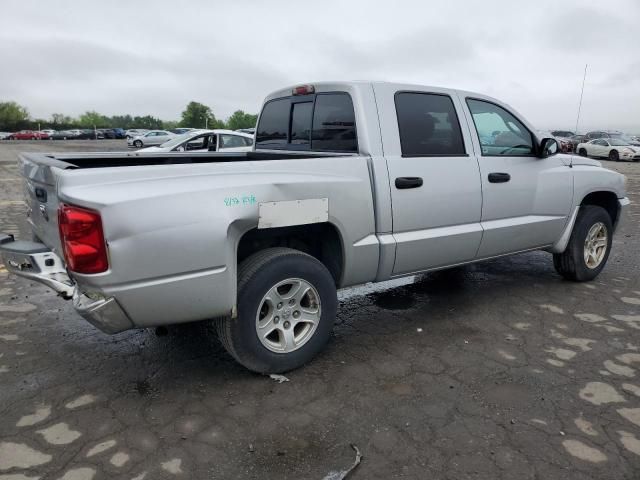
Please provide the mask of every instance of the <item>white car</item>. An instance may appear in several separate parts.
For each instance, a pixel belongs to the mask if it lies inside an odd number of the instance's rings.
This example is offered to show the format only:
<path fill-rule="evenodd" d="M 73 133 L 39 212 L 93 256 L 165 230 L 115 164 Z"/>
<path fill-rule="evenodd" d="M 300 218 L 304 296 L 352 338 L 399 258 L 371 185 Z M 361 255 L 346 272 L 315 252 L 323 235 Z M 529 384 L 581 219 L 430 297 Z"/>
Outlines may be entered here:
<path fill-rule="evenodd" d="M 635 161 L 640 161 L 640 147 L 632 146 L 629 142 L 615 138 L 602 138 L 595 139 L 585 143 L 580 143 L 576 148 L 577 153 L 582 156 L 590 156 L 594 157 L 607 158 L 612 161 L 626 160 Z"/>
<path fill-rule="evenodd" d="M 160 145 L 170 140 L 176 136 L 171 132 L 166 131 L 162 130 L 153 130 L 141 135 L 127 139 L 128 146 L 131 147 L 140 148 L 157 145 Z"/>
<path fill-rule="evenodd" d="M 55 134 L 56 132 L 55 130 L 51 129 L 44 129 L 46 130 L 41 130 L 40 133 L 45 134 L 48 136 L 51 136 Z"/>
<path fill-rule="evenodd" d="M 8 138 L 11 134 L 11 132 L 0 132 L 0 140 L 8 139 Z"/>
<path fill-rule="evenodd" d="M 252 150 L 254 139 L 252 135 L 247 134 L 235 131 L 220 129 L 213 130 L 195 130 L 176 137 L 157 147 L 144 148 L 144 152 L 184 152 L 182 151 L 197 152 L 215 151 L 222 152 L 239 152 Z"/>
<path fill-rule="evenodd" d="M 146 134 L 149 131 L 145 129 L 130 129 L 125 131 L 125 137 L 128 139 L 132 138 Z"/>

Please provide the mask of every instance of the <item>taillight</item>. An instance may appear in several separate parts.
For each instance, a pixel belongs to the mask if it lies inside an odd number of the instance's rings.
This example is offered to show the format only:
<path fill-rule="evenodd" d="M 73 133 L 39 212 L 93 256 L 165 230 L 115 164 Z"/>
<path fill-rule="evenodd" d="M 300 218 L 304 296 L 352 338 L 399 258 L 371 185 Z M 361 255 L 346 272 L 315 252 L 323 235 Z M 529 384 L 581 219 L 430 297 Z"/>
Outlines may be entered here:
<path fill-rule="evenodd" d="M 303 85 L 297 86 L 292 89 L 292 94 L 295 95 L 304 95 L 311 94 L 315 92 L 315 87 L 312 85 L 306 84 L 308 85 Z"/>
<path fill-rule="evenodd" d="M 63 251 L 67 266 L 71 271 L 84 274 L 92 274 L 104 272 L 108 269 L 108 260 L 102 227 L 101 217 L 97 212 L 87 209 L 74 206 L 61 204 L 58 213 L 58 224 Z"/>

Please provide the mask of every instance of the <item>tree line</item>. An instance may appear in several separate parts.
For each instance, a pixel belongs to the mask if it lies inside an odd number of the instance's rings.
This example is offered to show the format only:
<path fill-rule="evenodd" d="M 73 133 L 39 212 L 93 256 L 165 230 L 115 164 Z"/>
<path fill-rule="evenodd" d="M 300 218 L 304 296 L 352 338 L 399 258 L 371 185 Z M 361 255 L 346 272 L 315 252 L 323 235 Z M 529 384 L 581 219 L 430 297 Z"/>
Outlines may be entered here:
<path fill-rule="evenodd" d="M 193 101 L 189 103 L 181 114 L 181 120 L 162 120 L 151 115 L 140 116 L 124 115 L 105 116 L 95 111 L 87 111 L 76 118 L 59 113 L 53 113 L 49 119 L 32 118 L 26 108 L 13 101 L 0 102 L 0 131 L 39 130 L 45 129 L 62 130 L 78 128 L 118 128 L 129 129 L 133 128 L 148 129 L 172 129 L 178 127 L 205 128 L 213 129 L 220 128 L 234 129 L 256 127 L 257 115 L 238 110 L 225 120 L 217 119 L 211 108 L 201 103 Z"/>

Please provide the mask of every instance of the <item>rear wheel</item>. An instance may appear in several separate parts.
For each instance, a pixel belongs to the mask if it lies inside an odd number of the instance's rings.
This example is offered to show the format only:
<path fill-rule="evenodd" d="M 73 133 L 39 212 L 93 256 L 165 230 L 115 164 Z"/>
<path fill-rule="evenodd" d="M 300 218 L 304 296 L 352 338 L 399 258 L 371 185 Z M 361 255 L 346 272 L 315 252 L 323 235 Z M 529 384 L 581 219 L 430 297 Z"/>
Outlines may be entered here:
<path fill-rule="evenodd" d="M 612 221 L 607 211 L 603 207 L 587 205 L 580 208 L 569 243 L 565 251 L 559 254 L 554 254 L 554 266 L 557 272 L 562 275 L 565 279 L 575 281 L 588 281 L 594 279 L 604 268 L 611 250 L 613 229 L 612 228 Z"/>
<path fill-rule="evenodd" d="M 142 148 L 143 145 L 142 141 L 138 140 L 135 140 L 133 143 L 133 145 L 137 148 Z"/>
<path fill-rule="evenodd" d="M 614 161 L 619 161 L 619 154 L 617 150 L 611 150 L 608 157 L 609 157 L 609 160 Z"/>
<path fill-rule="evenodd" d="M 241 263 L 238 273 L 238 315 L 236 319 L 228 318 L 216 320 L 217 330 L 221 341 L 227 350 L 237 361 L 250 370 L 261 373 L 281 373 L 300 367 L 311 360 L 326 344 L 332 330 L 337 309 L 337 298 L 335 282 L 326 267 L 315 258 L 302 252 L 286 248 L 273 248 L 258 252 Z"/>
<path fill-rule="evenodd" d="M 586 149 L 582 148 L 578 152 L 580 156 L 587 157 L 587 153 Z"/>

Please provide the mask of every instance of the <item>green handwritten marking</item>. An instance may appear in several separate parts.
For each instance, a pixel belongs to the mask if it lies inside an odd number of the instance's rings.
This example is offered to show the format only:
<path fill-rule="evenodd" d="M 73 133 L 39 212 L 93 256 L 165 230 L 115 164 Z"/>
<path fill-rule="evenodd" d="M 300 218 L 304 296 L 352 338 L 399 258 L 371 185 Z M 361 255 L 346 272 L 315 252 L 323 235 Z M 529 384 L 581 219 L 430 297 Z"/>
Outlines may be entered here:
<path fill-rule="evenodd" d="M 253 205 L 257 203 L 256 197 L 252 194 L 245 195 L 230 197 L 226 197 L 224 200 L 225 205 L 228 207 L 239 206 L 239 205 L 248 206 Z"/>

